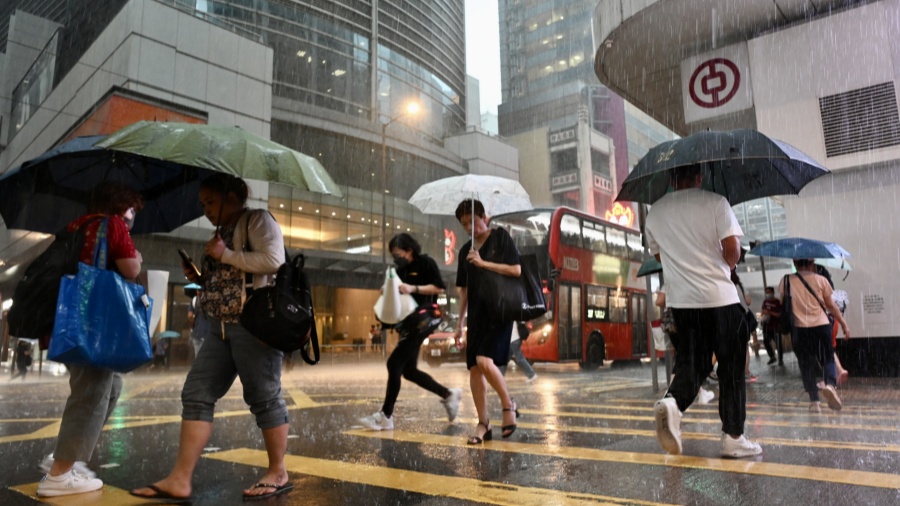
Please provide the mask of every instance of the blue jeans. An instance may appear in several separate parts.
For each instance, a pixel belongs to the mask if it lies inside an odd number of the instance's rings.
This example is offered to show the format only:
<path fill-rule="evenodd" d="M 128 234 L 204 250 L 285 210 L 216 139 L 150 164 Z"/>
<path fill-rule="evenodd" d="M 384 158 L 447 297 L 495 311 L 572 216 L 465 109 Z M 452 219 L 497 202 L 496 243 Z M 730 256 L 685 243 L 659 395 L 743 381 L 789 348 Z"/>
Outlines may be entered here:
<path fill-rule="evenodd" d="M 205 339 L 187 377 L 182 391 L 183 419 L 213 422 L 215 403 L 229 391 L 236 377 L 240 377 L 243 388 L 243 398 L 256 418 L 259 429 L 271 429 L 288 423 L 289 419 L 281 388 L 281 372 L 283 353 L 261 342 L 239 324 L 230 324 L 210 319 L 210 333 Z"/>
<path fill-rule="evenodd" d="M 527 378 L 531 378 L 535 376 L 535 372 L 533 368 L 524 356 L 521 350 L 522 342 L 521 338 L 510 343 L 510 358 L 514 360 L 517 365 L 526 376 Z"/>

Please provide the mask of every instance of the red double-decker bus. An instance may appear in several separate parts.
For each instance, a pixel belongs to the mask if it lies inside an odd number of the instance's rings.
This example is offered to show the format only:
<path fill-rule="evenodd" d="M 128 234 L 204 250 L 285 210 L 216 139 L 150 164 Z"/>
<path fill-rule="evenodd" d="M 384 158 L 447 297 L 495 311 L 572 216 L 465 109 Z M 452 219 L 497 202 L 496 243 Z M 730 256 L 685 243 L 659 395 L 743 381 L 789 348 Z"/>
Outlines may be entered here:
<path fill-rule="evenodd" d="M 507 228 L 522 254 L 535 254 L 538 258 L 549 311 L 543 316 L 531 322 L 531 333 L 521 348 L 525 357 L 532 361 L 545 362 L 578 362 L 583 369 L 594 369 L 602 365 L 604 360 L 633 360 L 648 356 L 647 310 L 645 281 L 636 277 L 643 255 L 641 236 L 635 231 L 567 207 L 559 207 L 504 214 L 492 218 L 491 226 Z"/>

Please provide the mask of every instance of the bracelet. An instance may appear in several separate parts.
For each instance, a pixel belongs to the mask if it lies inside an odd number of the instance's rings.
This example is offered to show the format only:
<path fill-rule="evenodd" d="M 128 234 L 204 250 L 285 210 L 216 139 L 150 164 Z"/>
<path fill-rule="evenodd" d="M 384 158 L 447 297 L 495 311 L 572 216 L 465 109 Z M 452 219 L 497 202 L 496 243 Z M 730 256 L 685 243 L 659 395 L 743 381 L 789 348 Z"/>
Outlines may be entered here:
<path fill-rule="evenodd" d="M 415 293 L 419 293 L 419 287 L 418 285 L 414 285 L 415 291 Z"/>

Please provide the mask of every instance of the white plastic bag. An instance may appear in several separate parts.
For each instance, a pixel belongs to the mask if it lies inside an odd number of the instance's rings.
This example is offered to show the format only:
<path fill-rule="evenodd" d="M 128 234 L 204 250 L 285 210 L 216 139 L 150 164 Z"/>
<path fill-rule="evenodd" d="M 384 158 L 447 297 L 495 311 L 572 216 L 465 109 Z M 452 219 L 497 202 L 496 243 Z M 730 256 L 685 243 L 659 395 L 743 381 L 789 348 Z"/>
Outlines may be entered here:
<path fill-rule="evenodd" d="M 401 294 L 398 286 L 402 283 L 395 271 L 394 267 L 389 267 L 386 272 L 385 279 L 381 294 L 374 307 L 375 314 L 379 321 L 389 324 L 395 324 L 400 322 L 412 313 L 416 309 L 417 304 L 411 294 Z"/>

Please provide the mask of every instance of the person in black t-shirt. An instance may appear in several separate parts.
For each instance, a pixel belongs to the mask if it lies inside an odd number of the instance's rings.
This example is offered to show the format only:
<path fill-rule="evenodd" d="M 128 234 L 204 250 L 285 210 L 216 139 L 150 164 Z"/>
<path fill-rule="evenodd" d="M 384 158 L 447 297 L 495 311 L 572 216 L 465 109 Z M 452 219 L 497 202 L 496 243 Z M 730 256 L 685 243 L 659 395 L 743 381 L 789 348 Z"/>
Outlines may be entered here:
<path fill-rule="evenodd" d="M 460 321 L 456 333 L 457 340 L 461 337 L 464 316 L 467 318 L 467 366 L 470 372 L 470 385 L 479 420 L 475 435 L 469 438 L 468 444 L 480 444 L 492 438 L 492 429 L 487 409 L 487 390 L 488 384 L 497 392 L 503 408 L 502 437 L 507 438 L 515 431 L 518 412 L 515 400 L 509 396 L 505 380 L 499 368 L 508 362 L 512 326 L 510 321 L 497 321 L 487 308 L 481 286 L 487 270 L 507 276 L 516 277 L 521 276 L 521 269 L 519 253 L 509 233 L 502 228 L 492 229 L 488 227 L 483 204 L 477 200 L 465 200 L 459 204 L 455 213 L 458 220 L 472 239 L 461 247 L 458 257 L 458 267 L 456 283 L 460 296 Z"/>
<path fill-rule="evenodd" d="M 387 361 L 387 368 L 389 373 L 386 396 L 381 410 L 359 420 L 363 425 L 373 430 L 392 430 L 394 405 L 400 390 L 402 377 L 441 397 L 441 401 L 448 414 L 448 420 L 452 422 L 457 416 L 463 389 L 449 389 L 438 383 L 429 375 L 416 367 L 422 342 L 435 330 L 442 320 L 441 312 L 436 303 L 437 295 L 444 292 L 446 288 L 435 261 L 428 256 L 421 253 L 421 247 L 410 234 L 401 233 L 390 240 L 389 249 L 397 266 L 397 273 L 402 283 L 399 288 L 401 293 L 412 295 L 419 307 L 398 325 L 399 341 Z"/>

